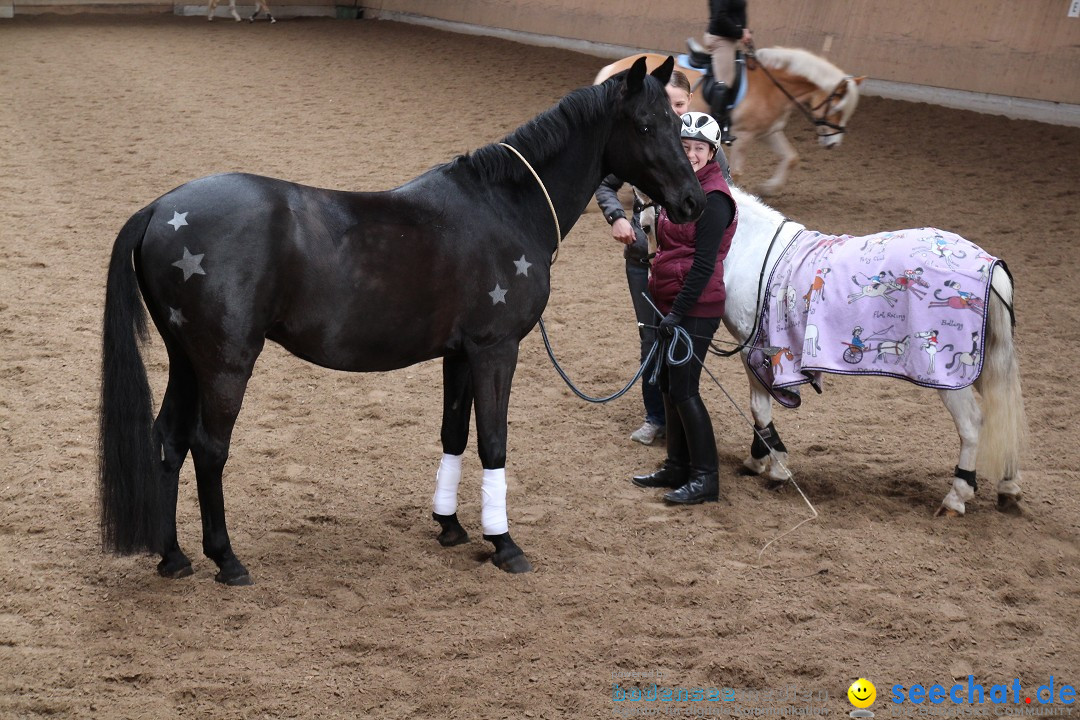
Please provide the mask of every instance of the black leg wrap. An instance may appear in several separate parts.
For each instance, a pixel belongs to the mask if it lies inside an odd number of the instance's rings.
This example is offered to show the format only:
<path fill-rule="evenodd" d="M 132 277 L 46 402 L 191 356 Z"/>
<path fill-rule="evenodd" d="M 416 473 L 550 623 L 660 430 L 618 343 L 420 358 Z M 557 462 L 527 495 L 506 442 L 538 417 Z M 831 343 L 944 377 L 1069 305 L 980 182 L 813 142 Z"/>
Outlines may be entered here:
<path fill-rule="evenodd" d="M 959 478 L 967 482 L 971 486 L 973 490 L 977 491 L 976 471 L 972 470 L 964 470 L 956 466 L 954 469 L 954 475 Z"/>
<path fill-rule="evenodd" d="M 769 455 L 771 450 L 782 452 L 786 452 L 786 448 L 775 428 L 774 423 L 770 422 L 765 428 L 755 428 L 756 432 L 754 434 L 751 450 L 751 456 L 755 459 L 760 459 Z"/>

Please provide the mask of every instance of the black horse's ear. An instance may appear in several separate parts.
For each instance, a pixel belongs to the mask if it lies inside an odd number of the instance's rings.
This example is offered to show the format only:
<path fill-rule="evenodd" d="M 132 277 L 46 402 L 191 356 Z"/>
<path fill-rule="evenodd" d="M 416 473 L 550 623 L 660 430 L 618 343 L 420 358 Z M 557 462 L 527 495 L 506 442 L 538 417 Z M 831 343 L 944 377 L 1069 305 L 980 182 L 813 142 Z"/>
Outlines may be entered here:
<path fill-rule="evenodd" d="M 629 94 L 635 94 L 642 90 L 646 71 L 646 58 L 643 56 L 636 60 L 630 69 L 626 78 L 626 86 Z"/>
<path fill-rule="evenodd" d="M 661 82 L 661 84 L 666 86 L 670 80 L 674 65 L 674 59 L 671 55 L 666 60 L 651 73 L 652 76 Z"/>

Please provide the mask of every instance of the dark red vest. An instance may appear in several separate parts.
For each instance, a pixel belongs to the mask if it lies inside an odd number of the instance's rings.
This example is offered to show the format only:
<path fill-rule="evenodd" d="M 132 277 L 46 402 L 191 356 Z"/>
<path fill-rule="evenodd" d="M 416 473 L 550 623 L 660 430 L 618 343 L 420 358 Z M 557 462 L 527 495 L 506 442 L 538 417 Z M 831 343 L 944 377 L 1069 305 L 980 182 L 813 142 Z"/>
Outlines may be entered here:
<path fill-rule="evenodd" d="M 668 219 L 666 212 L 662 210 L 657 219 L 657 232 L 658 250 L 653 260 L 649 283 L 650 292 L 658 308 L 665 313 L 669 312 L 693 263 L 695 249 L 696 223 L 676 224 Z M 730 225 L 725 231 L 719 247 L 714 271 L 697 302 L 686 315 L 695 317 L 723 317 L 726 296 L 723 261 L 727 254 L 737 226 L 738 210 L 732 197 L 735 213 Z M 717 162 L 710 162 L 697 172 L 697 176 L 705 193 L 719 192 L 731 198 L 730 191 Z"/>

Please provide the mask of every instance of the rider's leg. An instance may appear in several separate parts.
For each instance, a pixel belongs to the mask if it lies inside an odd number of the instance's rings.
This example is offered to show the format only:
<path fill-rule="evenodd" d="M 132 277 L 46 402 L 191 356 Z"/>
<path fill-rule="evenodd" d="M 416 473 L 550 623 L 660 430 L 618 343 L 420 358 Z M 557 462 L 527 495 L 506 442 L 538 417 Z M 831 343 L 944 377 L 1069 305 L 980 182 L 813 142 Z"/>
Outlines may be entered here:
<path fill-rule="evenodd" d="M 704 37 L 705 44 L 711 53 L 713 76 L 716 84 L 712 90 L 711 98 L 707 98 L 710 103 L 711 113 L 720 125 L 722 130 L 722 141 L 729 146 L 735 137 L 730 134 L 730 116 L 727 109 L 727 94 L 734 78 L 736 49 L 739 41 L 735 39 L 718 36 L 706 33 Z"/>

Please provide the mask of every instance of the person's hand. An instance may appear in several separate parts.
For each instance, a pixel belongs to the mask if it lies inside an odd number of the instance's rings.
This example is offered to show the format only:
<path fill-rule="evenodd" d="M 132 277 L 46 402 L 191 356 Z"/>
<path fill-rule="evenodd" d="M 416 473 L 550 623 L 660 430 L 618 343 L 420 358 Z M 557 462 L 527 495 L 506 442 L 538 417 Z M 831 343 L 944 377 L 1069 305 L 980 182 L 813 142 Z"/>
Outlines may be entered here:
<path fill-rule="evenodd" d="M 681 323 L 682 315 L 675 312 L 669 312 L 661 321 L 658 329 L 660 334 L 665 337 L 673 337 L 675 333 L 675 329 Z"/>
<path fill-rule="evenodd" d="M 625 217 L 617 219 L 611 226 L 613 238 L 621 243 L 625 245 L 632 245 L 635 239 L 635 234 L 631 223 Z"/>
<path fill-rule="evenodd" d="M 748 45 L 752 43 L 752 33 L 750 29 L 744 28 L 742 34 L 741 41 L 744 45 Z"/>

